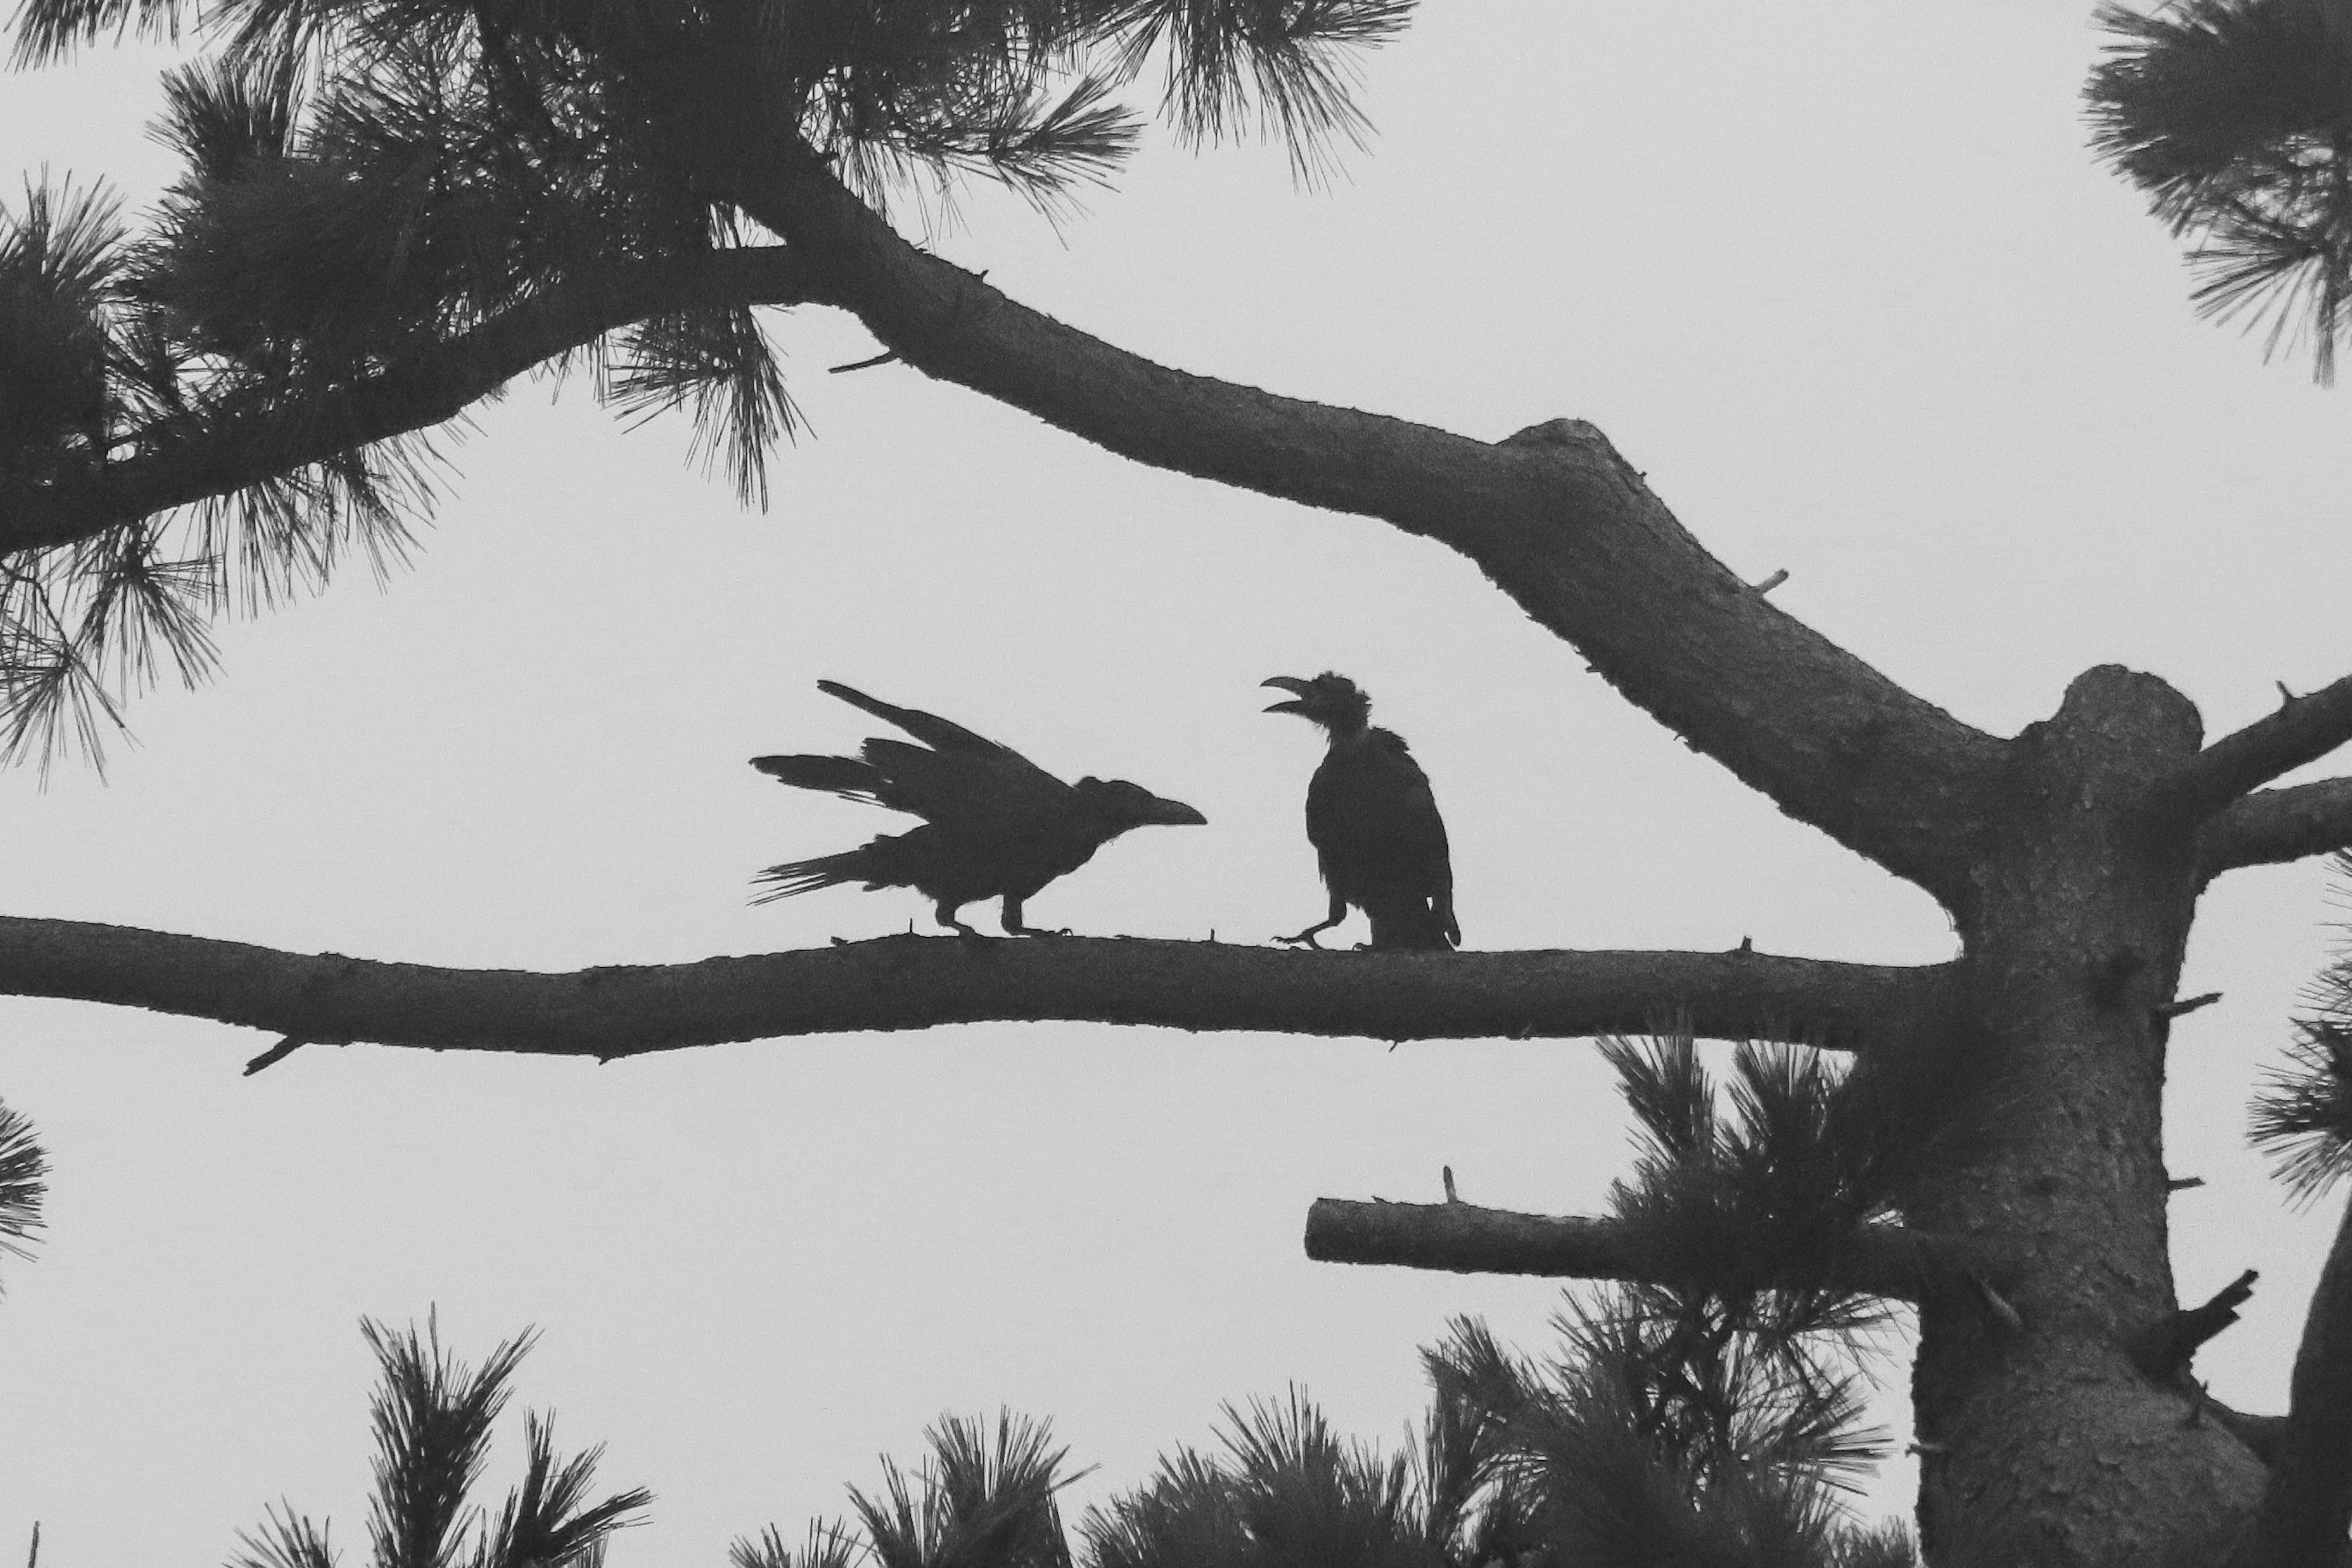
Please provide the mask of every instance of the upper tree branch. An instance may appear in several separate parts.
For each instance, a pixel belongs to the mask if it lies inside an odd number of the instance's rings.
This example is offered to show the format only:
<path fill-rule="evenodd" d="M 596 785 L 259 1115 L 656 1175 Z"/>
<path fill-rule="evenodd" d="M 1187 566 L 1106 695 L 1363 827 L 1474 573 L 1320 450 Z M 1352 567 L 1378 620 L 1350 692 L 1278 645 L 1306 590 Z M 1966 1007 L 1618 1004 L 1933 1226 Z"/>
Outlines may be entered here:
<path fill-rule="evenodd" d="M 2276 711 L 2207 746 L 2154 785 L 2145 809 L 2150 827 L 2159 831 L 2187 830 L 2273 778 L 2327 753 L 2352 738 L 2352 676 L 2305 697 L 2289 697 Z"/>
<path fill-rule="evenodd" d="M 1400 420 L 1297 400 L 1162 367 L 1020 305 L 974 275 L 907 244 L 797 142 L 780 140 L 716 175 L 750 214 L 824 263 L 828 299 L 853 310 L 897 356 L 929 374 L 980 391 L 1136 460 L 1316 506 L 1380 518 L 1455 548 L 1633 700 L 1786 809 L 1959 908 L 1969 899 L 1963 839 L 1997 764 L 2000 743 L 1922 700 L 1779 609 L 1703 549 L 1592 426 L 1560 419 L 1494 445 Z"/>
<path fill-rule="evenodd" d="M 1658 1027 L 1679 1010 L 1702 1036 L 1797 1040 L 1854 1048 L 1902 1041 L 1936 1027 L 1950 1013 L 1950 969 L 1870 966 L 1759 955 L 1669 952 L 1304 953 L 1203 942 L 1071 939 L 1023 941 L 898 937 L 809 951 L 555 973 L 454 969 L 285 952 L 247 944 L 81 922 L 0 918 L 0 994 L 79 999 L 209 1018 L 310 1041 L 614 1057 L 729 1041 L 1005 1019 L 1055 1019 L 1400 1039 L 1580 1036 Z"/>
<path fill-rule="evenodd" d="M 1423 1269 L 1704 1285 L 1711 1282 L 1664 1271 L 1634 1233 L 1618 1220 L 1520 1214 L 1458 1203 L 1422 1205 L 1322 1198 L 1310 1206 L 1305 1242 L 1307 1257 L 1320 1261 L 1392 1265 Z M 1997 1246 L 1956 1237 L 1929 1236 L 1894 1226 L 1871 1226 L 1857 1234 L 1832 1264 L 1797 1270 L 1775 1284 L 1826 1287 L 1916 1301 L 1924 1289 L 1941 1284 L 2000 1279 L 2011 1261 Z"/>
<path fill-rule="evenodd" d="M 2222 871 L 2252 865 L 2287 862 L 2352 847 L 2352 778 L 2335 778 L 2286 788 L 2258 791 L 2231 802 L 2207 820 L 2198 833 L 2198 860 L 2201 878 L 2208 879 Z"/>
<path fill-rule="evenodd" d="M 785 247 L 760 247 L 630 264 L 559 284 L 461 333 L 418 351 L 340 391 L 303 396 L 295 405 L 208 417 L 144 432 L 137 454 L 53 483 L 0 496 L 0 553 L 69 543 L 165 510 L 224 495 L 366 444 L 446 423 L 533 366 L 639 320 L 676 311 L 732 304 L 799 302 L 809 298 L 809 269 Z"/>
<path fill-rule="evenodd" d="M 2352 1527 L 2352 1208 L 2347 1208 L 2314 1294 L 2293 1374 L 2289 1413 L 2270 1459 L 2271 1479 L 2260 1510 L 2233 1562 L 2249 1568 L 2336 1568 L 2344 1557 L 2347 1527 Z"/>

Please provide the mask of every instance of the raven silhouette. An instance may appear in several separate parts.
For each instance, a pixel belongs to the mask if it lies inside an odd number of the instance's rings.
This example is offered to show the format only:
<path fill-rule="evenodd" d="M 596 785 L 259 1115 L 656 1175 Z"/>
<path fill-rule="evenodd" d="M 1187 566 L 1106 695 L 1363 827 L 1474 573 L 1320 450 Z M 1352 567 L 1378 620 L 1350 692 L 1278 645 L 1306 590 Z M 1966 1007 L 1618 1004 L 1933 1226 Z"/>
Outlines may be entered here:
<path fill-rule="evenodd" d="M 755 880 L 770 889 L 753 901 L 764 902 L 837 884 L 913 888 L 934 900 L 936 921 L 966 935 L 979 934 L 957 917 L 962 905 L 993 896 L 1003 899 L 1001 927 L 1011 935 L 1067 934 L 1025 925 L 1023 905 L 1046 885 L 1085 864 L 1102 846 L 1129 829 L 1147 825 L 1204 825 L 1202 813 L 1126 781 L 1087 777 L 1067 784 L 1009 749 L 933 714 L 887 704 L 838 682 L 819 680 L 818 689 L 890 723 L 922 743 L 879 737 L 866 740 L 857 757 L 783 755 L 751 758 L 751 765 L 790 785 L 822 790 L 922 817 L 925 824 L 904 834 L 877 837 L 856 850 L 768 868 Z"/>
<path fill-rule="evenodd" d="M 1350 679 L 1327 671 L 1310 680 L 1277 676 L 1262 684 L 1294 693 L 1294 700 L 1272 704 L 1264 711 L 1298 714 L 1322 727 L 1328 735 L 1328 751 L 1310 780 L 1306 805 L 1307 830 L 1330 897 L 1327 920 L 1280 941 L 1319 947 L 1315 935 L 1343 921 L 1350 906 L 1363 909 L 1370 923 L 1370 948 L 1450 951 L 1460 943 L 1447 836 L 1428 779 L 1399 734 L 1369 725 L 1370 700 Z"/>

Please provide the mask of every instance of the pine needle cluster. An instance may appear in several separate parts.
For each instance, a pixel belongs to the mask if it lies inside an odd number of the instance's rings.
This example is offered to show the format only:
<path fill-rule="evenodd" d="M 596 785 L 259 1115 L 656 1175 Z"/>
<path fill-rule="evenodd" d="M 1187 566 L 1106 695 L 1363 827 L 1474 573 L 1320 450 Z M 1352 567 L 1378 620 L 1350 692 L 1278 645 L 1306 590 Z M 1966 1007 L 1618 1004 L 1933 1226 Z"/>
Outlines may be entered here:
<path fill-rule="evenodd" d="M 806 143 L 877 205 L 909 190 L 947 203 L 970 177 L 1003 184 L 1050 213 L 1112 176 L 1139 144 L 1145 113 L 1125 100 L 1156 72 L 1158 112 L 1194 143 L 1255 130 L 1282 138 L 1305 175 L 1366 128 L 1351 96 L 1355 53 L 1402 27 L 1408 0 L 232 0 L 204 14 L 214 56 L 173 76 L 158 135 L 186 170 L 136 237 L 104 191 L 39 184 L 0 226 L 0 762 L 88 752 L 121 724 L 118 698 L 168 675 L 193 683 L 213 668 L 212 622 L 316 587 L 354 556 L 380 574 L 402 563 L 435 497 L 437 455 L 423 435 L 384 438 L 352 412 L 360 391 L 405 388 L 438 426 L 433 352 L 566 290 L 603 288 L 625 270 L 774 240 L 726 199 L 720 172 L 786 136 Z M 565 353 L 551 368 L 588 372 L 598 395 L 634 417 L 682 408 L 693 417 L 692 458 L 764 507 L 769 455 L 800 426 L 779 354 L 753 305 L 720 303 L 639 318 Z M 18 63 L 37 64 L 123 29 L 171 35 L 195 16 L 186 0 L 26 0 L 14 24 Z M 190 498 L 91 534 L 60 496 L 103 506 L 109 475 L 133 458 Z"/>
<path fill-rule="evenodd" d="M 2250 1109 L 2249 1142 L 2273 1155 L 2275 1174 L 2299 1205 L 2321 1195 L 2352 1167 L 2352 949 L 2338 954 L 2304 990 L 2307 1013 L 2294 1019 L 2284 1062 L 2268 1070 Z M 2341 889 L 2352 884 L 2352 853 L 2337 853 L 2330 861 Z"/>
<path fill-rule="evenodd" d="M 2115 41 L 2086 88 L 2098 153 L 2148 195 L 2152 210 L 2179 234 L 2197 237 L 2190 259 L 2200 277 L 2194 298 L 2203 314 L 2268 326 L 2266 351 L 2307 341 L 2319 382 L 2330 382 L 2352 292 L 2352 26 L 2343 8 L 2322 0 L 2181 0 L 2147 13 L 2109 3 L 2097 16 Z"/>
<path fill-rule="evenodd" d="M 0 1252 L 21 1257 L 29 1256 L 29 1244 L 43 1225 L 41 1211 L 47 1190 L 47 1162 L 27 1117 L 0 1103 Z"/>
<path fill-rule="evenodd" d="M 589 1502 L 601 1447 L 569 1458 L 557 1457 L 550 1421 L 535 1415 L 527 1417 L 525 1476 L 493 1515 L 470 1502 L 487 1461 L 491 1426 L 508 1403 L 511 1375 L 533 1340 L 528 1333 L 497 1346 L 478 1370 L 470 1370 L 443 1350 L 435 1327 L 396 1334 L 372 1321 L 362 1321 L 362 1331 L 379 1361 L 380 1381 L 370 1408 L 376 1443 L 369 1534 L 373 1568 L 602 1568 L 607 1541 L 617 1529 L 638 1521 L 652 1495 L 637 1488 Z M 229 1568 L 336 1568 L 328 1526 L 283 1506 L 270 1508 L 262 1529 L 246 1535 Z"/>

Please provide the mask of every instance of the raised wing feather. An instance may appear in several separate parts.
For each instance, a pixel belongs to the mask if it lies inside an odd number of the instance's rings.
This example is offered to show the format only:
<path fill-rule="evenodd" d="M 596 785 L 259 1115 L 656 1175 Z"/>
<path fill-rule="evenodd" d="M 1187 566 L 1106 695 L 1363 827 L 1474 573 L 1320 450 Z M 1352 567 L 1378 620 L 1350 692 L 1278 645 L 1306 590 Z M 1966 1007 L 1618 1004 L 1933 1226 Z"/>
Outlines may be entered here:
<path fill-rule="evenodd" d="M 906 812 L 983 841 L 1015 840 L 1034 831 L 1038 823 L 1067 815 L 1072 788 L 1009 748 L 936 715 L 884 702 L 836 681 L 819 680 L 820 689 L 892 724 L 926 743 L 921 746 L 886 737 L 868 738 L 861 747 L 861 761 L 839 760 L 842 768 L 859 768 L 870 778 L 866 797 L 891 809 Z M 829 782 L 814 787 L 839 787 Z"/>
<path fill-rule="evenodd" d="M 836 681 L 820 679 L 817 683 L 819 689 L 897 726 L 927 745 L 944 752 L 976 751 L 1010 752 L 1008 749 L 937 715 L 888 704 Z"/>

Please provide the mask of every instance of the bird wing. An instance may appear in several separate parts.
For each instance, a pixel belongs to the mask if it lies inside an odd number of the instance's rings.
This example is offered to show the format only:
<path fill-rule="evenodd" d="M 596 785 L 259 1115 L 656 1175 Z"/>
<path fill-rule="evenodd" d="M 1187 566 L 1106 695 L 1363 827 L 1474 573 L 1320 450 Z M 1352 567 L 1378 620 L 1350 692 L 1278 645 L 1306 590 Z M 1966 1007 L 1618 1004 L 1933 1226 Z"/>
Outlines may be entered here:
<path fill-rule="evenodd" d="M 1331 752 L 1310 782 L 1307 809 L 1308 836 L 1317 849 L 1327 884 L 1353 901 L 1367 889 L 1404 889 L 1423 897 L 1450 899 L 1452 879 L 1448 837 L 1429 782 L 1402 739 L 1388 730 L 1373 729 L 1358 746 Z"/>
<path fill-rule="evenodd" d="M 839 683 L 824 679 L 819 689 L 900 728 L 925 744 L 918 746 L 890 738 L 869 738 L 861 748 L 862 763 L 878 782 L 870 795 L 879 805 L 921 816 L 959 833 L 997 841 L 1035 832 L 1037 823 L 1070 813 L 1075 790 L 1014 751 L 936 715 L 887 704 Z"/>
<path fill-rule="evenodd" d="M 776 755 L 751 758 L 751 765 L 785 784 L 807 789 L 830 791 L 846 798 L 877 805 L 883 804 L 880 793 L 887 784 L 872 765 L 856 759 L 817 755 Z"/>

